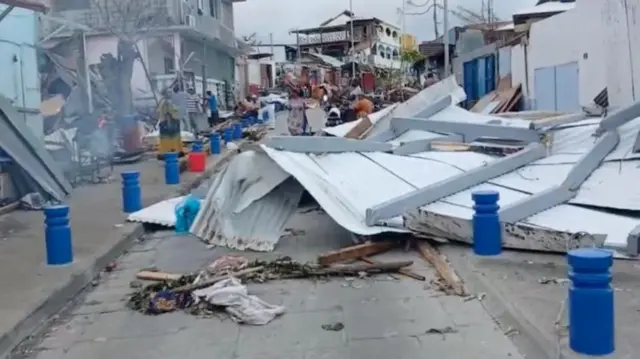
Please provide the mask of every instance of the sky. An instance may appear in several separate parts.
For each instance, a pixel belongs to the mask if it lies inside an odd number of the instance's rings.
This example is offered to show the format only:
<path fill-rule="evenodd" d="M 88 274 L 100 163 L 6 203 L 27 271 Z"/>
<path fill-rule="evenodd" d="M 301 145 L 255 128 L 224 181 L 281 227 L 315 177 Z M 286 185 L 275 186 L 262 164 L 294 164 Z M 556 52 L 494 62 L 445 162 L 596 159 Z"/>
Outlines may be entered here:
<path fill-rule="evenodd" d="M 256 32 L 256 39 L 264 44 L 269 43 L 269 33 L 273 34 L 274 43 L 295 43 L 295 38 L 287 33 L 291 30 L 297 28 L 306 28 L 315 27 L 325 20 L 349 8 L 349 0 L 249 0 L 234 4 L 234 16 L 236 35 L 241 36 L 246 36 Z M 375 17 L 401 27 L 401 14 L 402 0 L 352 0 L 354 14 L 359 17 Z M 433 12 L 429 11 L 426 15 L 406 15 L 406 31 L 417 36 L 419 42 L 434 39 Z M 508 19 L 514 11 L 534 6 L 537 0 L 493 0 L 495 13 L 499 19 Z M 456 10 L 458 6 L 463 6 L 470 10 L 480 12 L 482 0 L 448 0 L 449 9 Z M 416 7 L 406 4 L 406 13 L 422 13 L 426 7 Z M 450 26 L 463 25 L 462 21 L 458 19 L 453 15 L 449 15 Z M 410 0 L 417 5 L 425 4 L 429 0 Z M 442 33 L 442 24 L 440 24 L 440 33 Z M 438 14 L 442 18 L 442 10 Z"/>

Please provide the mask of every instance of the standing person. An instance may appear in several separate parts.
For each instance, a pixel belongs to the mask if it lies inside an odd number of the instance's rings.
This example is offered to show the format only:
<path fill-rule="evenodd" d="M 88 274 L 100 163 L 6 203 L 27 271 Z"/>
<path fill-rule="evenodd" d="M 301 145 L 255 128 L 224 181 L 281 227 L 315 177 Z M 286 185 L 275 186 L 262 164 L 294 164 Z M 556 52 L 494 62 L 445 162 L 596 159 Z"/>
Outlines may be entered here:
<path fill-rule="evenodd" d="M 168 90 L 163 93 L 163 97 L 157 109 L 159 136 L 159 153 L 162 154 L 170 152 L 182 152 L 182 146 L 180 128 L 180 120 L 178 112 L 175 106 L 170 99 L 174 96 Z"/>
<path fill-rule="evenodd" d="M 287 119 L 287 124 L 289 132 L 292 136 L 297 136 L 304 135 L 307 130 L 307 120 L 305 112 L 305 104 L 303 96 L 303 89 L 297 86 L 291 86 L 289 89 L 289 102 L 290 108 L 289 115 Z"/>
<path fill-rule="evenodd" d="M 197 135 L 198 133 L 197 122 L 197 118 L 201 112 L 200 101 L 195 89 L 191 88 L 188 90 L 187 107 L 189 124 L 194 134 Z"/>
<path fill-rule="evenodd" d="M 209 90 L 205 93 L 207 94 L 207 99 L 208 107 L 210 111 L 209 118 L 209 126 L 212 127 L 219 121 L 219 114 L 217 104 L 217 97 L 212 93 L 213 92 Z"/>
<path fill-rule="evenodd" d="M 188 111 L 187 106 L 188 98 L 188 94 L 182 90 L 180 86 L 177 83 L 173 88 L 173 92 L 171 96 L 171 102 L 178 112 L 178 116 L 184 130 L 187 131 L 191 131 L 188 119 Z"/>

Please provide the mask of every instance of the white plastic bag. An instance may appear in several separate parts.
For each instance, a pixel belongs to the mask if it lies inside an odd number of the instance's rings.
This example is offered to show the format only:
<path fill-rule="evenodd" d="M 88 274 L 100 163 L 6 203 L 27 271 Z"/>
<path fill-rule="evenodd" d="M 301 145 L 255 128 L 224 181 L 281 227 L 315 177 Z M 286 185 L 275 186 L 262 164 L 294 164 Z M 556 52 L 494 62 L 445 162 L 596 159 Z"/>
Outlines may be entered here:
<path fill-rule="evenodd" d="M 255 296 L 248 294 L 247 289 L 237 278 L 231 277 L 209 287 L 194 291 L 193 295 L 196 302 L 204 300 L 213 305 L 219 306 L 223 306 L 232 318 L 236 322 L 252 325 L 264 325 L 286 312 L 284 306 L 277 306 L 267 303 Z"/>

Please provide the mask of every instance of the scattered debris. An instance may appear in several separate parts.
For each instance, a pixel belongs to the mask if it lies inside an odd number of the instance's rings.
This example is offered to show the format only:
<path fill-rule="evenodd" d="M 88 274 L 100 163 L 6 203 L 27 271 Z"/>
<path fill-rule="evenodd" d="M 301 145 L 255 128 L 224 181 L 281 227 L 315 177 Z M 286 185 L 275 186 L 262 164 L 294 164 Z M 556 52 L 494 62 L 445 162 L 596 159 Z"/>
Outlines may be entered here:
<path fill-rule="evenodd" d="M 470 295 L 464 298 L 463 300 L 466 302 L 473 300 L 476 300 L 481 301 L 486 297 L 486 293 L 479 293 L 471 295 Z"/>
<path fill-rule="evenodd" d="M 443 340 L 447 339 L 446 338 L 446 334 L 449 334 L 458 333 L 458 330 L 452 327 L 448 326 L 447 327 L 439 328 L 431 328 L 426 331 L 425 334 L 437 334 L 441 335 Z"/>
<path fill-rule="evenodd" d="M 267 324 L 277 317 L 285 313 L 285 308 L 281 306 L 269 304 L 257 297 L 249 294 L 246 286 L 242 285 L 238 278 L 230 277 L 213 285 L 193 292 L 194 304 L 197 305 L 202 301 L 214 307 L 223 307 L 233 320 L 239 323 L 254 325 L 263 325 Z"/>
<path fill-rule="evenodd" d="M 428 242 L 423 240 L 424 241 L 418 241 L 417 247 L 422 256 L 435 268 L 438 274 L 443 281 L 445 285 L 443 289 L 447 293 L 452 293 L 459 296 L 465 296 L 465 292 L 462 280 L 459 277 L 443 256 Z M 436 284 L 442 284 L 441 282 Z"/>
<path fill-rule="evenodd" d="M 570 279 L 564 278 L 546 277 L 542 277 L 537 281 L 541 284 L 561 284 L 568 283 Z"/>
<path fill-rule="evenodd" d="M 344 324 L 341 322 L 335 322 L 337 323 L 329 324 L 324 324 L 321 326 L 323 330 L 330 331 L 342 331 L 344 328 Z"/>
<path fill-rule="evenodd" d="M 325 278 L 335 276 L 353 276 L 364 277 L 371 274 L 395 272 L 411 265 L 412 261 L 366 264 L 350 264 L 327 267 L 314 264 L 305 264 L 294 261 L 287 256 L 273 261 L 263 261 L 257 260 L 250 263 L 243 257 L 226 256 L 219 259 L 202 272 L 185 274 L 169 273 L 153 270 L 140 271 L 137 275 L 138 280 L 149 280 L 155 282 L 146 286 L 142 286 L 129 297 L 128 306 L 134 310 L 153 315 L 180 310 L 188 310 L 191 314 L 200 315 L 212 314 L 222 307 L 237 321 L 257 325 L 265 324 L 276 316 L 282 314 L 284 309 L 277 306 L 273 306 L 247 294 L 241 281 L 262 283 L 271 280 L 282 279 Z"/>
<path fill-rule="evenodd" d="M 398 270 L 398 274 L 399 273 L 408 277 L 421 281 L 426 281 L 426 277 L 423 276 L 411 271 L 407 269 L 402 268 Z M 361 257 L 360 260 L 367 263 L 372 264 L 380 264 L 381 262 L 365 257 Z"/>
<path fill-rule="evenodd" d="M 328 265 L 345 261 L 359 259 L 359 258 L 366 257 L 384 252 L 392 248 L 396 245 L 395 242 L 389 241 L 380 241 L 376 242 L 370 242 L 347 247 L 342 249 L 325 253 L 318 256 L 318 262 L 322 265 Z"/>

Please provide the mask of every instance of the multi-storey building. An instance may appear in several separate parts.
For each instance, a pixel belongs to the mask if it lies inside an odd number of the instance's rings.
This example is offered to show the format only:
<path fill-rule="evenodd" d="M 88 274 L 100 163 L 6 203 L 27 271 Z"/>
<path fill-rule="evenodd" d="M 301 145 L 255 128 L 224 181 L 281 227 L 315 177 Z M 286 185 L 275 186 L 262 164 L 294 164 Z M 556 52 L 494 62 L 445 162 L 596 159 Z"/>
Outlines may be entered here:
<path fill-rule="evenodd" d="M 122 24 L 126 27 L 126 22 L 139 21 L 144 24 L 141 30 L 145 32 L 138 44 L 140 57 L 144 64 L 136 62 L 132 79 L 132 89 L 135 102 L 153 97 L 151 92 L 163 88 L 172 82 L 179 71 L 195 75 L 195 89 L 200 93 L 204 87 L 219 92 L 222 84 L 234 85 L 236 68 L 235 60 L 238 50 L 238 42 L 234 33 L 234 22 L 233 3 L 246 0 L 136 0 L 144 3 L 144 14 L 127 14 L 115 4 L 126 4 L 126 1 L 100 0 L 96 1 L 80 0 L 50 0 L 51 10 L 49 17 L 63 18 L 68 22 L 86 27 L 86 58 L 90 65 L 98 64 L 102 55 L 107 52 L 116 55 L 118 40 L 112 30 Z M 52 22 L 45 19 L 40 24 L 41 35 L 49 41 L 60 40 L 73 35 L 74 26 L 60 27 L 60 22 Z M 152 79 L 151 85 L 147 79 L 147 72 Z"/>
<path fill-rule="evenodd" d="M 354 62 L 384 69 L 399 69 L 401 65 L 400 57 L 401 47 L 400 40 L 401 36 L 400 29 L 396 26 L 385 22 L 377 18 L 351 18 L 345 14 L 342 18 L 338 18 L 326 25 L 314 28 L 296 30 L 297 40 L 301 52 L 316 53 L 331 56 L 346 62 Z M 350 30 L 353 22 L 353 34 Z"/>

